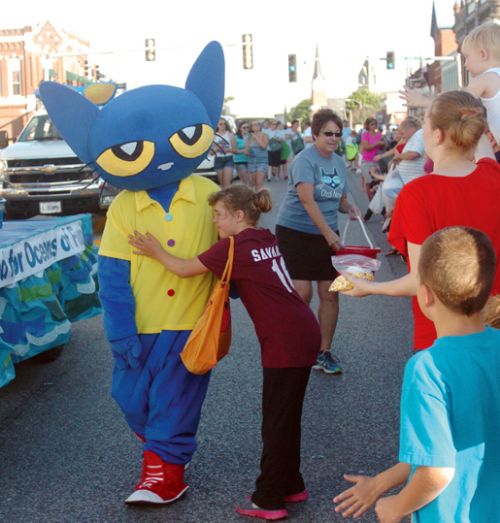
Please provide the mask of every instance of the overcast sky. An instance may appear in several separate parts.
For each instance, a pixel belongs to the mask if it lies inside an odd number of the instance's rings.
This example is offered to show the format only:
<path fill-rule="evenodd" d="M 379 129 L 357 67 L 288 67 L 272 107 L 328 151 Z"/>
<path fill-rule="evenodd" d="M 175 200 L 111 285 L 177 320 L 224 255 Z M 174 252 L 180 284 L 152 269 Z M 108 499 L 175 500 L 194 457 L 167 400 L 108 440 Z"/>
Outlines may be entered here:
<path fill-rule="evenodd" d="M 88 0 L 79 4 L 65 0 L 24 0 L 19 3 L 10 2 L 3 10 L 1 18 L 3 27 L 31 25 L 47 20 L 90 41 L 101 70 L 112 75 L 117 81 L 126 81 L 130 87 L 151 83 L 182 85 L 192 63 L 205 44 L 214 38 L 224 45 L 227 66 L 226 96 L 234 96 L 233 111 L 240 114 L 268 114 L 282 111 L 285 105 L 289 107 L 310 95 L 315 48 L 318 43 L 323 73 L 327 83 L 327 94 L 331 97 L 344 97 L 357 88 L 357 76 L 364 59 L 369 57 L 379 70 L 378 81 L 388 90 L 398 90 L 408 72 L 418 67 L 419 61 L 404 58 L 433 55 L 433 47 L 430 35 L 432 0 L 318 0 L 308 1 L 254 0 L 250 2 L 213 2 L 209 0 L 186 0 L 182 2 Z M 244 32 L 252 34 L 254 43 L 254 70 L 247 71 L 242 68 L 241 36 Z M 157 58 L 156 62 L 144 62 L 144 38 L 156 38 Z M 296 84 L 288 84 L 287 54 L 297 54 L 298 80 Z M 390 49 L 396 52 L 396 71 L 387 71 L 381 60 Z M 453 0 L 437 0 L 440 11 L 452 10 Z M 112 49 L 114 54 L 99 54 Z"/>

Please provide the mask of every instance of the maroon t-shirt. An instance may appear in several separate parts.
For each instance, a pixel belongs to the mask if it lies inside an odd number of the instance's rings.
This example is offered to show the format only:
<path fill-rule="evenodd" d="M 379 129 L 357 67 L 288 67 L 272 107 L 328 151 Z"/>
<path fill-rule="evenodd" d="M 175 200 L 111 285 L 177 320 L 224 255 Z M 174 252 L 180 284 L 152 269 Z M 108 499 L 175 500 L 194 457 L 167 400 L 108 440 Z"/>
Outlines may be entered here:
<path fill-rule="evenodd" d="M 314 364 L 319 351 L 321 339 L 319 325 L 312 311 L 295 290 L 278 247 L 275 236 L 268 230 L 249 228 L 236 235 L 232 276 L 231 279 L 255 326 L 257 336 L 261 345 L 263 367 L 274 368 L 306 367 Z M 200 261 L 220 279 L 226 263 L 229 245 L 229 238 L 220 241 L 199 256 Z"/>

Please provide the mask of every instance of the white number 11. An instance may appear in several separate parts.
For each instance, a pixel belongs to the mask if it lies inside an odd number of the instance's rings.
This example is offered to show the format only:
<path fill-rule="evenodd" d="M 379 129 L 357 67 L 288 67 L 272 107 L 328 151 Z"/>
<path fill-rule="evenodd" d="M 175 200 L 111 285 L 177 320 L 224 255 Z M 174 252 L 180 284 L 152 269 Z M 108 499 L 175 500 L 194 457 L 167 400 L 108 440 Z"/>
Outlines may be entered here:
<path fill-rule="evenodd" d="M 279 266 L 276 258 L 273 259 L 272 265 L 272 269 L 278 276 L 280 280 L 289 293 L 293 291 L 293 284 L 285 265 L 283 257 L 280 256 L 279 261 Z"/>

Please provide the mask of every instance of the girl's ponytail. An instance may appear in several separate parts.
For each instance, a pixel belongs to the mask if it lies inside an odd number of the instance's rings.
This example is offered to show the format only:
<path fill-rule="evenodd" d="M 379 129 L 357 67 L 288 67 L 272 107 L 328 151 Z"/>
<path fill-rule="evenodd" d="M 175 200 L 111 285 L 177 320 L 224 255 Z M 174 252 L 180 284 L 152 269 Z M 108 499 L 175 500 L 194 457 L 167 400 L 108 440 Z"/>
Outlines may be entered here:
<path fill-rule="evenodd" d="M 208 201 L 210 206 L 214 206 L 217 202 L 222 201 L 225 206 L 233 213 L 239 210 L 243 211 L 245 215 L 247 223 L 252 226 L 256 225 L 262 212 L 269 212 L 272 208 L 272 200 L 270 192 L 266 189 L 256 192 L 252 189 L 244 185 L 235 185 L 210 195 Z"/>
<path fill-rule="evenodd" d="M 441 129 L 453 144 L 458 148 L 467 151 L 474 149 L 486 128 L 486 111 L 480 100 L 479 100 L 469 93 L 464 91 L 448 91 L 438 96 L 431 105 L 428 115 L 432 129 Z"/>

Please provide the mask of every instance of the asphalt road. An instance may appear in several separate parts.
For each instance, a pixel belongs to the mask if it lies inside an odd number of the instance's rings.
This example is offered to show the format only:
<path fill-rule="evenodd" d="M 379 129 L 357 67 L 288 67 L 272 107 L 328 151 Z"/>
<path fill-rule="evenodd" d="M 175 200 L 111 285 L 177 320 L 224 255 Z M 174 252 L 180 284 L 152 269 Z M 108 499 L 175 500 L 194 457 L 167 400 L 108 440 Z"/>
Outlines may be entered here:
<path fill-rule="evenodd" d="M 170 506 L 155 508 L 128 507 L 123 503 L 140 476 L 141 446 L 128 429 L 110 395 L 111 355 L 104 336 L 100 317 L 74 324 L 72 339 L 57 362 L 42 365 L 31 360 L 16 366 L 17 378 L 0 391 L 0 522 L 154 522 L 213 523 L 245 521 L 234 512 L 235 504 L 251 491 L 258 471 L 260 450 L 260 427 L 261 373 L 259 350 L 252 324 L 239 302 L 233 305 L 234 331 L 232 353 L 214 370 L 198 435 L 199 448 L 185 477 L 191 488 L 185 497 Z M 345 369 L 343 376 L 329 376 L 313 370 L 305 403 L 303 425 L 303 472 L 311 497 L 309 502 L 290 507 L 290 520 L 299 523 L 320 523 L 344 520 L 333 512 L 332 496 L 348 486 L 341 477 L 344 472 L 374 473 L 394 463 L 397 458 L 399 397 L 403 366 L 410 355 L 411 341 L 411 305 L 408 299 L 375 297 L 362 299 L 342 297 L 340 319 L 334 342 L 335 350 Z M 382 256 L 382 265 L 377 278 L 384 281 L 404 274 L 405 268 L 400 258 Z M 381 217 L 374 217 L 367 225 L 379 247 L 388 248 L 381 231 Z M 278 208 L 286 187 L 284 182 L 273 182 L 268 185 Z M 359 180 L 350 174 L 354 199 L 363 210 L 368 202 L 358 189 Z M 348 238 L 350 244 L 364 244 L 358 227 L 352 226 Z M 274 228 L 274 211 L 262 219 L 262 225 Z M 376 521 L 374 513 L 370 511 L 361 521 Z"/>

